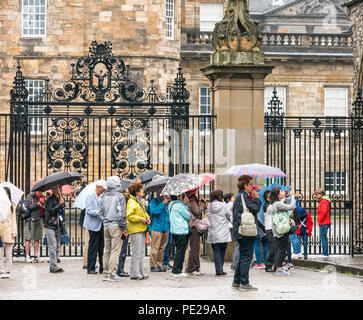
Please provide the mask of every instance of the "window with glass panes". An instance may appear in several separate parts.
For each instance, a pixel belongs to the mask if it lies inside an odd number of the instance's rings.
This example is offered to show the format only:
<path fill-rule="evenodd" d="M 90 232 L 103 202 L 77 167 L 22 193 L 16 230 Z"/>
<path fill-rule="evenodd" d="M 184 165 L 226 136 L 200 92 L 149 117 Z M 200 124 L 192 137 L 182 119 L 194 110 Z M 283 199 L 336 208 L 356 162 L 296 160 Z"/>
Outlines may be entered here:
<path fill-rule="evenodd" d="M 216 23 L 221 21 L 223 17 L 223 3 L 200 3 L 200 31 L 209 32 L 209 31 L 213 31 Z"/>
<path fill-rule="evenodd" d="M 166 0 L 166 39 L 170 40 L 174 40 L 174 0 Z"/>
<path fill-rule="evenodd" d="M 325 172 L 325 191 L 328 192 L 337 192 L 344 193 L 346 190 L 346 172 Z"/>
<path fill-rule="evenodd" d="M 207 87 L 200 87 L 199 90 L 199 112 L 201 116 L 205 115 L 209 115 L 211 114 L 210 101 L 210 95 L 209 88 Z M 199 129 L 201 132 L 205 131 L 209 131 L 211 128 L 211 121 L 210 117 L 200 117 Z"/>
<path fill-rule="evenodd" d="M 44 81 L 42 80 L 25 80 L 25 84 L 29 94 L 28 97 L 28 101 L 32 102 L 35 101 L 35 97 L 40 95 L 43 91 L 44 85 Z M 35 117 L 29 117 L 29 121 L 30 131 L 32 133 L 42 133 L 44 124 L 43 123 L 43 118 L 34 116 Z M 41 106 L 29 106 L 29 111 L 28 109 L 29 114 L 40 115 L 42 114 L 43 107 Z"/>
<path fill-rule="evenodd" d="M 28 37 L 26 36 L 33 37 L 40 37 L 46 35 L 46 0 L 22 0 L 22 35 Z"/>

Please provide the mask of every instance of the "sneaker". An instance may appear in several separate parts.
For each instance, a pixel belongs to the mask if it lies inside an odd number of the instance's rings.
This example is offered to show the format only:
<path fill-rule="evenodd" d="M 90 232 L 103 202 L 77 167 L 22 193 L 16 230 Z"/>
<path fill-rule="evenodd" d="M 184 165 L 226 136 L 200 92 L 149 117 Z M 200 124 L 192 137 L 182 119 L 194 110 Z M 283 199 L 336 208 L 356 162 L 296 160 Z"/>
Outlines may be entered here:
<path fill-rule="evenodd" d="M 38 257 L 35 257 L 33 261 L 35 263 L 43 263 L 44 261 Z"/>
<path fill-rule="evenodd" d="M 280 276 L 286 276 L 290 274 L 285 270 L 278 270 L 280 271 L 275 271 L 274 274 Z"/>
<path fill-rule="evenodd" d="M 291 259 L 298 259 L 299 258 L 299 254 L 294 254 L 296 253 L 292 254 Z"/>
<path fill-rule="evenodd" d="M 161 268 L 157 267 L 153 268 L 151 268 L 151 272 L 161 272 Z"/>
<path fill-rule="evenodd" d="M 150 276 L 144 275 L 142 278 L 142 280 L 147 280 L 149 277 Z"/>
<path fill-rule="evenodd" d="M 251 268 L 254 269 L 263 269 L 263 266 L 260 264 L 256 264 Z"/>
<path fill-rule="evenodd" d="M 241 285 L 234 282 L 232 282 L 232 288 L 237 289 L 239 289 L 240 286 Z"/>
<path fill-rule="evenodd" d="M 239 289 L 239 290 L 244 291 L 257 291 L 258 289 L 249 284 L 245 285 L 240 284 Z"/>
<path fill-rule="evenodd" d="M 186 276 L 189 276 L 185 273 L 176 273 L 178 274 L 174 273 L 171 273 L 172 276 L 176 278 L 188 277 Z"/>
<path fill-rule="evenodd" d="M 304 260 L 307 260 L 308 258 L 308 256 L 306 255 L 304 255 Z"/>
<path fill-rule="evenodd" d="M 92 271 L 88 271 L 87 274 L 99 274 L 94 270 L 90 270 Z"/>
<path fill-rule="evenodd" d="M 222 276 L 228 274 L 225 272 L 219 272 L 221 273 L 216 273 L 216 276 Z"/>
<path fill-rule="evenodd" d="M 142 280 L 145 278 L 142 276 L 138 276 L 140 277 L 130 277 L 131 280 Z"/>
<path fill-rule="evenodd" d="M 163 266 L 161 267 L 160 268 L 160 272 L 166 272 L 167 271 L 167 267 Z"/>
<path fill-rule="evenodd" d="M 129 277 L 129 274 L 127 272 L 123 271 L 123 272 L 116 274 L 120 277 Z"/>
<path fill-rule="evenodd" d="M 172 266 L 169 264 L 167 265 L 163 265 L 162 268 L 165 268 L 167 270 L 172 270 Z"/>
<path fill-rule="evenodd" d="M 303 259 L 303 254 L 301 252 L 298 256 L 298 259 Z"/>
<path fill-rule="evenodd" d="M 58 273 L 63 272 L 65 271 L 61 268 L 59 267 L 55 267 L 49 271 L 52 273 Z"/>
<path fill-rule="evenodd" d="M 124 280 L 124 279 L 116 275 L 112 276 L 113 275 L 109 275 L 105 281 L 112 282 L 119 282 L 123 280 Z"/>
<path fill-rule="evenodd" d="M 294 268 L 293 264 L 291 263 L 289 263 L 287 264 L 288 270 L 293 270 Z"/>
<path fill-rule="evenodd" d="M 192 272 L 187 274 L 194 275 L 201 276 L 205 274 L 200 271 L 194 271 Z"/>
<path fill-rule="evenodd" d="M 11 278 L 11 276 L 9 272 L 5 273 L 2 273 L 1 275 L 1 279 L 7 279 Z"/>
<path fill-rule="evenodd" d="M 110 274 L 105 274 L 103 278 L 101 279 L 104 281 L 108 281 L 109 275 Z"/>
<path fill-rule="evenodd" d="M 289 270 L 289 268 L 288 264 L 284 264 L 282 267 L 283 270 Z"/>
<path fill-rule="evenodd" d="M 30 256 L 28 256 L 25 258 L 25 262 L 28 263 L 32 263 L 32 258 L 31 260 Z"/>
<path fill-rule="evenodd" d="M 270 272 L 271 273 L 276 271 L 272 268 L 265 268 L 266 273 L 267 272 Z"/>

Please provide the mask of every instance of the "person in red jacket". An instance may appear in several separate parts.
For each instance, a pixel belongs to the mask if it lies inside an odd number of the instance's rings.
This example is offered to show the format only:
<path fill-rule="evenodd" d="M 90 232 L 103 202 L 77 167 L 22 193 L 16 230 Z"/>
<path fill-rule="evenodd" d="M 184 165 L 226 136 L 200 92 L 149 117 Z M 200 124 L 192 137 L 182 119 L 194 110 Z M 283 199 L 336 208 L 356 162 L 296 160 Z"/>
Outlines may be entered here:
<path fill-rule="evenodd" d="M 324 190 L 323 190 L 319 188 L 314 193 L 317 198 L 319 202 L 319 205 L 317 211 L 317 218 L 320 230 L 320 239 L 322 247 L 322 254 L 325 259 L 327 259 L 329 254 L 328 249 L 328 243 L 327 236 L 328 228 L 329 230 L 331 224 L 330 211 L 330 202 L 331 202 L 328 196 L 326 196 Z"/>
<path fill-rule="evenodd" d="M 308 237 L 311 237 L 312 233 L 313 223 L 310 212 L 306 212 L 304 208 L 305 213 L 304 215 L 300 217 L 300 222 L 297 227 L 296 231 L 296 235 L 302 240 L 304 249 L 304 258 L 306 261 L 307 257 L 307 253 L 308 251 L 307 249 L 308 241 Z"/>

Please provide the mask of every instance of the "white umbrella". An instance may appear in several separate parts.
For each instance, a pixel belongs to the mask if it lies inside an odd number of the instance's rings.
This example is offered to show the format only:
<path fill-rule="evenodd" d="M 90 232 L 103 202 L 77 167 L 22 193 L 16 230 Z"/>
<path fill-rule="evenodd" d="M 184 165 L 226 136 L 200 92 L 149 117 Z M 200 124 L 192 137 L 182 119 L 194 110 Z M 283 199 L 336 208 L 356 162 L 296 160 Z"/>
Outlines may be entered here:
<path fill-rule="evenodd" d="M 11 198 L 13 203 L 17 206 L 22 197 L 24 193 L 23 191 L 11 183 L 9 182 L 4 182 L 0 184 L 0 187 L 7 187 L 10 189 L 11 193 Z"/>
<path fill-rule="evenodd" d="M 80 193 L 77 197 L 74 202 L 73 207 L 78 208 L 82 210 L 85 209 L 85 202 L 88 195 L 92 193 L 96 189 L 96 185 L 97 181 L 94 182 L 86 186 Z"/>
<path fill-rule="evenodd" d="M 3 188 L 4 187 L 0 187 L 0 221 L 3 221 L 7 219 L 8 218 L 9 210 L 11 206 L 11 203 L 6 192 Z"/>

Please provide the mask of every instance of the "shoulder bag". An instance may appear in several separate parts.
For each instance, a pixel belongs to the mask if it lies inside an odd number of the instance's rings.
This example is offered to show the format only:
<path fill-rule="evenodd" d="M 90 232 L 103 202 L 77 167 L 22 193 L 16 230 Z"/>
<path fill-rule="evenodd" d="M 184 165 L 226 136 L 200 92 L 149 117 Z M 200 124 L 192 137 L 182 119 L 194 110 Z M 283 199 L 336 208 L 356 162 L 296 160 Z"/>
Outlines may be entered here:
<path fill-rule="evenodd" d="M 248 209 L 245 203 L 244 197 L 242 192 L 241 197 L 243 209 L 243 213 L 241 215 L 241 222 L 238 231 L 239 234 L 243 236 L 249 237 L 253 237 L 257 236 L 258 233 L 257 228 L 255 221 L 255 217 L 253 215 Z"/>

